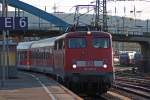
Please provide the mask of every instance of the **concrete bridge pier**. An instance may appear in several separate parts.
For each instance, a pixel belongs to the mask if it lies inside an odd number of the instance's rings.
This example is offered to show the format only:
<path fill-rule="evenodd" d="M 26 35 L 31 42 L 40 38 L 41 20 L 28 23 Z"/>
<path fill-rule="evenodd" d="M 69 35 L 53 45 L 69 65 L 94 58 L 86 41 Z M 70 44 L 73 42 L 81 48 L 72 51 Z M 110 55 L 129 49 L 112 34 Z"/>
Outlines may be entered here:
<path fill-rule="evenodd" d="M 140 71 L 143 72 L 147 73 L 150 72 L 150 42 L 144 42 L 140 43 L 143 56 L 143 66 L 140 67 Z"/>

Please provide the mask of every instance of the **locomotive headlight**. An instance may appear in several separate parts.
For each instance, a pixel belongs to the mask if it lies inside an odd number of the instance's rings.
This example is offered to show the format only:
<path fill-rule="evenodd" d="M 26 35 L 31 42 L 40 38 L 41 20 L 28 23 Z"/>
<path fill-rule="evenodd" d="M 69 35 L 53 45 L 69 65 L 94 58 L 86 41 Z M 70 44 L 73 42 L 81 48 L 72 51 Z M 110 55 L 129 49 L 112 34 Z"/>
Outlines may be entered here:
<path fill-rule="evenodd" d="M 71 66 L 75 69 L 77 66 L 78 65 L 74 64 Z"/>
<path fill-rule="evenodd" d="M 91 32 L 89 31 L 88 30 L 87 35 L 91 35 Z"/>
<path fill-rule="evenodd" d="M 104 64 L 103 67 L 106 68 L 108 67 L 107 64 Z"/>

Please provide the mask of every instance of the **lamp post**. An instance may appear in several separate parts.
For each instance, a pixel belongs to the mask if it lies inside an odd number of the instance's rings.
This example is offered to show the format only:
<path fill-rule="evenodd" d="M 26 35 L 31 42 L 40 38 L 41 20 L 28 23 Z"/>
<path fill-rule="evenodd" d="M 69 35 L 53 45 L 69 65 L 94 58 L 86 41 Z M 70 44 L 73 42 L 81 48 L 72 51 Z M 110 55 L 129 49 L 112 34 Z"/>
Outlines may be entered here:
<path fill-rule="evenodd" d="M 2 55 L 3 59 L 2 64 L 2 78 L 1 85 L 3 88 L 4 84 L 4 83 L 6 79 L 6 62 L 7 64 L 6 57 L 6 33 L 7 31 L 3 29 L 2 33 L 3 35 L 3 48 L 2 53 L 3 57 Z M 2 5 L 2 17 L 7 17 L 7 9 L 8 11 L 7 6 L 7 0 L 3 0 Z"/>
<path fill-rule="evenodd" d="M 138 13 L 141 13 L 143 11 L 138 10 L 140 11 L 137 11 L 135 6 L 134 4 L 134 9 L 129 12 L 134 14 L 134 24 L 136 27 L 136 16 L 137 18 L 136 14 Z"/>
<path fill-rule="evenodd" d="M 147 18 L 146 23 L 146 32 L 150 32 L 149 31 L 148 29 L 149 25 L 148 26 L 149 22 Z"/>

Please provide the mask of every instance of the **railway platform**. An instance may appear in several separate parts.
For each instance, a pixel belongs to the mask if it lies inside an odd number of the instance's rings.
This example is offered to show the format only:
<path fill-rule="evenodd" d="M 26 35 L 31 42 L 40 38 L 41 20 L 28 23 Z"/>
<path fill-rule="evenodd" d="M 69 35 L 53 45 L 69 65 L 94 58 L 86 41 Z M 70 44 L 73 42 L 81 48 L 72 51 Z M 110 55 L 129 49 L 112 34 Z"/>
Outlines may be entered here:
<path fill-rule="evenodd" d="M 2 87 L 0 87 L 0 100 L 81 100 L 83 99 L 79 97 L 75 94 L 69 90 L 52 79 L 46 76 L 40 74 L 21 72 L 18 73 L 18 78 L 14 79 L 9 79 L 4 82 L 4 86 Z"/>

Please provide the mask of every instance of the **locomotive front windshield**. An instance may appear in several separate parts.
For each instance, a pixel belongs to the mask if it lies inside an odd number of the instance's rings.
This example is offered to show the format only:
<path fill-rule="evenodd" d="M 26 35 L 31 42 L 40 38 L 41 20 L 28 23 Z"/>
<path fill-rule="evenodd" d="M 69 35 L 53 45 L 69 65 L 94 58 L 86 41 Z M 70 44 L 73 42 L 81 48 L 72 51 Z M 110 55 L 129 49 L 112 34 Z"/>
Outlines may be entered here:
<path fill-rule="evenodd" d="M 69 41 L 68 46 L 69 44 L 69 48 L 85 48 L 86 46 L 86 39 L 84 38 L 70 38 Z"/>
<path fill-rule="evenodd" d="M 109 48 L 110 43 L 109 45 L 109 39 L 107 38 L 94 38 L 93 41 L 93 47 L 96 48 Z"/>

